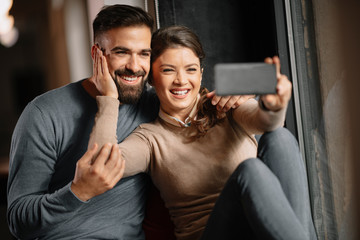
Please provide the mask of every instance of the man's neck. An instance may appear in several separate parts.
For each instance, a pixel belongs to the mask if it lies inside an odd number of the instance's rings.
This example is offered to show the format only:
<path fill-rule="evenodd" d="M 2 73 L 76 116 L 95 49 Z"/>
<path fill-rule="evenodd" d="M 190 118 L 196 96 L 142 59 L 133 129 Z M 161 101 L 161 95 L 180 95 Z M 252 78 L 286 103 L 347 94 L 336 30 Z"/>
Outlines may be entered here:
<path fill-rule="evenodd" d="M 100 93 L 97 89 L 95 85 L 90 81 L 90 78 L 89 78 L 85 80 L 81 83 L 86 92 L 91 96 L 91 97 L 96 98 L 96 96 L 100 95 Z"/>

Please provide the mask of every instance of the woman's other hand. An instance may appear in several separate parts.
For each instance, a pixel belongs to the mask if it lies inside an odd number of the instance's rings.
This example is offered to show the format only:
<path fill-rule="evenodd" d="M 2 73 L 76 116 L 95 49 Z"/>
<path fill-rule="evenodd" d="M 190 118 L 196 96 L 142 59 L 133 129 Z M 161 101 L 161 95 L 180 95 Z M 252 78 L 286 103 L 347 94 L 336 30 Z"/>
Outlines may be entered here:
<path fill-rule="evenodd" d="M 248 100 L 248 99 L 253 98 L 256 96 L 254 95 L 243 95 L 223 96 L 217 96 L 214 90 L 211 92 L 207 93 L 207 97 L 210 98 L 212 98 L 212 104 L 215 105 L 216 105 L 218 111 L 226 112 L 232 108 L 236 108 L 240 106 L 240 105 Z"/>

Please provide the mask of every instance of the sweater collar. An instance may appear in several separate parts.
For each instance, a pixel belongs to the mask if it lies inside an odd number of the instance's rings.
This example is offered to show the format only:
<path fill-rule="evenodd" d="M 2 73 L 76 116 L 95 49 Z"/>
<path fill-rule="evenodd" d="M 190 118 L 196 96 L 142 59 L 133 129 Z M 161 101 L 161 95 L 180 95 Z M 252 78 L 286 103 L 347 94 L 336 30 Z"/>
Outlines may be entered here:
<path fill-rule="evenodd" d="M 160 108 L 159 113 L 159 117 L 166 122 L 172 125 L 179 127 L 190 127 L 191 123 L 191 119 L 196 119 L 197 107 L 198 103 L 200 99 L 200 94 L 198 94 L 197 97 L 196 101 L 189 115 L 185 120 L 184 122 L 181 120 L 168 114 L 165 112 Z"/>

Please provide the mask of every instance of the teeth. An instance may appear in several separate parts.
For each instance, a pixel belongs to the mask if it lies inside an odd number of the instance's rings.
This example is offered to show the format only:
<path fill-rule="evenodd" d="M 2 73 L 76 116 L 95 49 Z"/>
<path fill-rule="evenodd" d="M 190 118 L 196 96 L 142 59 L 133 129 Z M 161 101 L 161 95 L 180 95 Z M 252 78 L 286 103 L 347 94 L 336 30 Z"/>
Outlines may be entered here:
<path fill-rule="evenodd" d="M 181 91 L 171 91 L 173 94 L 178 95 L 184 95 L 189 92 L 187 91 L 189 90 L 185 90 Z"/>
<path fill-rule="evenodd" d="M 138 78 L 137 77 L 123 76 L 122 77 L 123 79 L 127 81 L 134 81 Z"/>

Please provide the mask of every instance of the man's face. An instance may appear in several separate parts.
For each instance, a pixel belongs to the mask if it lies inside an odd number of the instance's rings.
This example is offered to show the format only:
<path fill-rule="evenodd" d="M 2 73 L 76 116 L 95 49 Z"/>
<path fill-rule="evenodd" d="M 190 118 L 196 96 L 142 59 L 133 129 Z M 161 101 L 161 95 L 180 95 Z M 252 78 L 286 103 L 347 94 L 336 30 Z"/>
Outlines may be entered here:
<path fill-rule="evenodd" d="M 107 60 L 109 71 L 117 86 L 119 94 L 119 99 L 121 103 L 136 103 L 140 97 L 150 70 L 150 58 L 151 50 L 150 46 L 151 40 L 151 30 L 145 25 L 143 26 L 120 27 L 108 31 L 100 36 L 96 39 L 101 49 L 102 49 Z"/>

